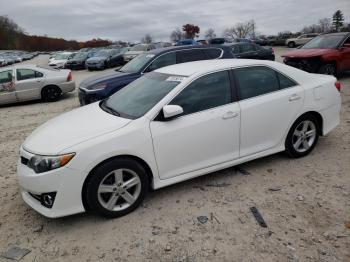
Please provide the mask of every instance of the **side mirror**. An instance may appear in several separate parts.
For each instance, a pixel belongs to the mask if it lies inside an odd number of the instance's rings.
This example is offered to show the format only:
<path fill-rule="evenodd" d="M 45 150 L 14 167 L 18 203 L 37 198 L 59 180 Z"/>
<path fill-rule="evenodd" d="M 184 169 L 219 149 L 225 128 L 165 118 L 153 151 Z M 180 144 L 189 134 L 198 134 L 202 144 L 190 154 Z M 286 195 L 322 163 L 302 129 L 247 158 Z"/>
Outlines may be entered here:
<path fill-rule="evenodd" d="M 170 119 L 176 117 L 174 116 L 178 116 L 183 113 L 183 108 L 181 106 L 175 105 L 167 105 L 163 107 L 163 114 L 165 119 Z"/>

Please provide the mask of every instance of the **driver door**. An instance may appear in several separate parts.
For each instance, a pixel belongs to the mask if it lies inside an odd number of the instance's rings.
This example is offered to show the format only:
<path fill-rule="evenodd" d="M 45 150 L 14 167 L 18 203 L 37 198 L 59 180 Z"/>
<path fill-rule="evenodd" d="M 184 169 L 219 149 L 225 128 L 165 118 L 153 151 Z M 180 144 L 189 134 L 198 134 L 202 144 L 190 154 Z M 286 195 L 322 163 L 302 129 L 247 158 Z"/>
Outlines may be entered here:
<path fill-rule="evenodd" d="M 15 91 L 15 84 L 13 78 L 13 70 L 11 69 L 9 70 L 1 71 L 0 74 L 0 104 L 3 104 L 15 102 L 17 101 L 17 99 Z"/>
<path fill-rule="evenodd" d="M 195 80 L 179 93 L 169 104 L 181 106 L 185 110 L 183 114 L 176 118 L 168 121 L 161 120 L 159 121 L 155 120 L 150 123 L 151 132 L 158 169 L 161 179 L 167 179 L 191 172 L 196 171 L 230 161 L 239 157 L 240 110 L 238 103 L 232 101 L 232 92 L 230 79 L 228 71 L 220 71 L 203 76 Z"/>

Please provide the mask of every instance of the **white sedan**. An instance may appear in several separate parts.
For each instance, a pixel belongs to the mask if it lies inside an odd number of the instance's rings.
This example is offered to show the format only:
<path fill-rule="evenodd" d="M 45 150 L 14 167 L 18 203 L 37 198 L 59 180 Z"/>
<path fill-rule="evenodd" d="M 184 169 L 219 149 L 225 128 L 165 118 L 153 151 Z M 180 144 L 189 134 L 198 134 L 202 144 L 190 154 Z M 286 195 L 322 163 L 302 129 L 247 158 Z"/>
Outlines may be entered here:
<path fill-rule="evenodd" d="M 18 162 L 18 175 L 22 197 L 27 204 L 40 213 L 48 217 L 59 217 L 90 210 L 108 217 L 117 217 L 129 213 L 139 205 L 150 187 L 156 189 L 268 155 L 283 151 L 292 157 L 301 157 L 311 153 L 319 137 L 327 134 L 339 124 L 341 103 L 340 86 L 334 77 L 308 73 L 273 61 L 243 60 L 235 59 L 193 62 L 165 67 L 144 75 L 106 100 L 73 110 L 49 121 L 33 132 L 20 148 L 20 158 Z"/>
<path fill-rule="evenodd" d="M 55 101 L 59 99 L 62 94 L 74 91 L 75 87 L 75 83 L 72 79 L 72 75 L 70 70 L 62 70 L 42 68 L 34 65 L 17 65 L 19 66 L 8 67 L 0 69 L 0 105 L 23 101 L 39 99 L 46 101 Z"/>
<path fill-rule="evenodd" d="M 71 52 L 58 52 L 60 53 L 56 53 L 53 57 L 49 59 L 49 66 L 53 68 L 65 68 L 65 66 L 68 60 L 72 58 L 74 58 L 73 57 L 75 53 Z"/>

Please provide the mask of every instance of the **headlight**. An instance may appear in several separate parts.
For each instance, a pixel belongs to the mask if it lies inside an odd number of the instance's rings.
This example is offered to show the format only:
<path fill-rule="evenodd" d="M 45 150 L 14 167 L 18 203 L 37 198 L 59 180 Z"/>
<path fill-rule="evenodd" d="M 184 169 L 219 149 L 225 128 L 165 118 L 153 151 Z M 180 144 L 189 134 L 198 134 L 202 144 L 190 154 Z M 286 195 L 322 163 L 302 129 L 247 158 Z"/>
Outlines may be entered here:
<path fill-rule="evenodd" d="M 106 88 L 107 87 L 107 83 L 101 83 L 87 87 L 88 90 L 101 90 Z"/>
<path fill-rule="evenodd" d="M 30 158 L 29 162 L 28 163 L 28 167 L 33 169 L 36 173 L 41 173 L 65 166 L 75 155 L 75 153 L 70 153 L 72 154 L 68 154 L 57 156 L 42 156 L 36 155 Z"/>

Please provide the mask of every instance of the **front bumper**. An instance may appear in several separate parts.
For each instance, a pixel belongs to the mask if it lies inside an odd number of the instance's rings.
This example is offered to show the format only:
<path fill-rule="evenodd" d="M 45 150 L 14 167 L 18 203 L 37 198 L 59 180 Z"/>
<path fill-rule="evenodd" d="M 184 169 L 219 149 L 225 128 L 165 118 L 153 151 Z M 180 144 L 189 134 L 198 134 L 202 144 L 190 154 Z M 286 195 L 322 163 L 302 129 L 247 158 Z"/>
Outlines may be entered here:
<path fill-rule="evenodd" d="M 61 217 L 83 212 L 85 211 L 82 200 L 83 177 L 79 170 L 72 169 L 67 166 L 42 173 L 37 174 L 30 168 L 20 160 L 17 162 L 17 172 L 21 194 L 24 201 L 27 204 L 36 211 L 44 216 L 52 218 Z M 46 207 L 36 196 L 40 196 L 43 194 L 50 193 L 55 191 L 56 195 L 52 207 Z M 21 148 L 20 153 L 22 158 L 29 159 L 34 155 Z"/>
<path fill-rule="evenodd" d="M 306 59 L 294 58 L 285 58 L 283 62 L 287 65 L 312 73 L 317 73 L 321 64 L 321 62 L 319 59 L 315 58 Z"/>
<path fill-rule="evenodd" d="M 97 63 L 86 63 L 86 68 L 89 69 L 101 69 L 105 68 L 105 64 L 104 62 L 101 62 Z"/>
<path fill-rule="evenodd" d="M 85 64 L 83 63 L 79 63 L 71 64 L 67 63 L 66 66 L 67 69 L 85 69 Z"/>

